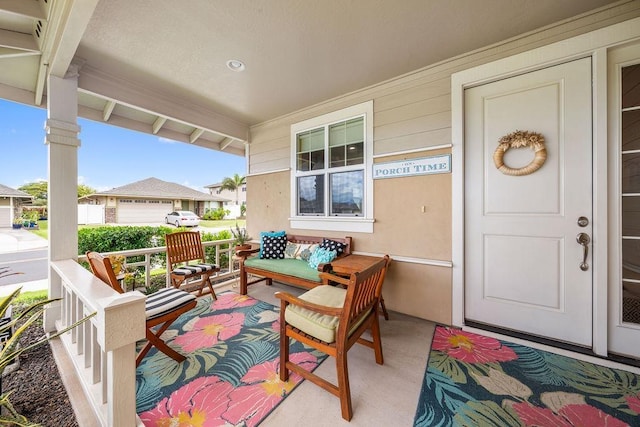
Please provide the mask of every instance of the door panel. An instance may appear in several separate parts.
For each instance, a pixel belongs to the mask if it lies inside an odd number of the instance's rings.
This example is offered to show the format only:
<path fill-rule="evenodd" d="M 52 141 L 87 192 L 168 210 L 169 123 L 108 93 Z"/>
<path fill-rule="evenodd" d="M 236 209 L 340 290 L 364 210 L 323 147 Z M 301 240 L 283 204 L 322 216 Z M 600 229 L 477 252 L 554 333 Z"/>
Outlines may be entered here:
<path fill-rule="evenodd" d="M 580 215 L 591 219 L 592 209 L 591 59 L 585 58 L 465 90 L 465 319 L 584 346 L 592 346 L 592 271 L 579 269 L 584 256 L 583 248 L 575 239 L 580 231 L 591 235 L 591 224 L 583 228 L 576 223 Z M 494 166 L 493 154 L 501 137 L 517 130 L 524 130 L 541 133 L 545 139 L 547 158 L 542 168 L 528 175 L 512 176 L 504 174 Z M 504 163 L 511 168 L 520 168 L 532 161 L 534 154 L 530 148 L 514 148 L 505 152 Z M 591 264 L 589 255 L 586 262 Z"/>

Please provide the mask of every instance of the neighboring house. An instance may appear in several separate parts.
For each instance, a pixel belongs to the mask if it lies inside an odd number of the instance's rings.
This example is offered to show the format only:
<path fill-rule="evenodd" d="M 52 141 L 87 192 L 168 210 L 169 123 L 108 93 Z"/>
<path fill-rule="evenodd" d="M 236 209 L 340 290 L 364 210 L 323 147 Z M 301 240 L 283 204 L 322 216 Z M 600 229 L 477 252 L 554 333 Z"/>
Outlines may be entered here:
<path fill-rule="evenodd" d="M 105 206 L 105 223 L 135 223 L 164 222 L 167 213 L 177 210 L 190 210 L 201 216 L 209 209 L 216 209 L 229 200 L 223 198 L 204 193 L 185 186 L 151 177 L 146 179 L 109 190 L 80 198 L 78 203 L 91 204 L 97 204 Z"/>
<path fill-rule="evenodd" d="M 212 184 L 203 187 L 209 190 L 209 194 L 218 196 L 230 200 L 227 202 L 225 202 L 225 206 L 232 205 L 236 205 L 236 195 L 238 200 L 238 205 L 246 204 L 247 196 L 247 188 L 245 183 L 238 190 L 238 192 L 226 189 L 222 189 L 222 182 L 218 183 Z"/>
<path fill-rule="evenodd" d="M 26 202 L 30 201 L 34 198 L 25 192 L 0 184 L 0 228 L 7 227 L 11 227 L 14 218 L 20 216 L 22 205 Z"/>

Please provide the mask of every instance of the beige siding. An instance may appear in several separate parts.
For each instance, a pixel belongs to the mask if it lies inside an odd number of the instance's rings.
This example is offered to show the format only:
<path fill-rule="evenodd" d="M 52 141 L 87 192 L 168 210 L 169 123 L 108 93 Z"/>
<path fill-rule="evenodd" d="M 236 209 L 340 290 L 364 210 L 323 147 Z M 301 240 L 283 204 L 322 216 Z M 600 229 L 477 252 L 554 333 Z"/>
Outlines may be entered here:
<path fill-rule="evenodd" d="M 248 225 L 252 235 L 257 237 L 260 230 L 288 229 L 290 197 L 290 126 L 295 123 L 369 100 L 374 101 L 374 153 L 376 162 L 382 162 L 450 153 L 449 148 L 432 151 L 420 149 L 451 144 L 451 77 L 452 73 L 546 45 L 635 17 L 640 16 L 640 1 L 625 2 L 597 13 L 593 13 L 445 61 L 353 93 L 342 96 L 251 128 L 249 174 L 260 174 L 248 177 Z M 444 323 L 451 323 L 451 268 L 428 265 L 431 260 L 451 261 L 451 174 L 443 174 L 376 180 L 374 184 L 374 234 L 352 233 L 355 252 L 386 253 L 408 261 L 394 262 L 384 289 L 385 300 L 389 309 Z M 295 230 L 299 234 L 324 235 L 329 233 Z"/>

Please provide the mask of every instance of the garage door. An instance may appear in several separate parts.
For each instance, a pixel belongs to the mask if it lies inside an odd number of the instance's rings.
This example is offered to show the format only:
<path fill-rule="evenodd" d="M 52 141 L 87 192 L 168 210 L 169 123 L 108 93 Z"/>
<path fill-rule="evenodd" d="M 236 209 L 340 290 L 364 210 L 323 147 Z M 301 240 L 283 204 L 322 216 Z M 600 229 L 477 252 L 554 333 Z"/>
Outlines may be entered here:
<path fill-rule="evenodd" d="M 167 213 L 171 213 L 173 205 L 172 201 L 145 199 L 120 199 L 118 202 L 117 223 L 164 223 L 164 219 Z"/>
<path fill-rule="evenodd" d="M 12 225 L 12 218 L 11 211 L 12 213 L 12 209 L 9 205 L 9 207 L 0 207 L 0 227 L 11 227 Z"/>

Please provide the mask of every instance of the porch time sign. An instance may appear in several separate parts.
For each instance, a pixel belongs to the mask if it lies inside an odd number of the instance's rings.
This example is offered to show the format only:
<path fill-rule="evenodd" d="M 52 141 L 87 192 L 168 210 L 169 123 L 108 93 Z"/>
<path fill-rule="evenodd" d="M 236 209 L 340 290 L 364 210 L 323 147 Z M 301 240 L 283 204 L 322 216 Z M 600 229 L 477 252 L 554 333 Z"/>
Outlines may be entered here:
<path fill-rule="evenodd" d="M 377 163 L 373 165 L 373 179 L 391 178 L 418 175 L 447 173 L 451 173 L 451 154 L 421 158 L 381 163 Z"/>

